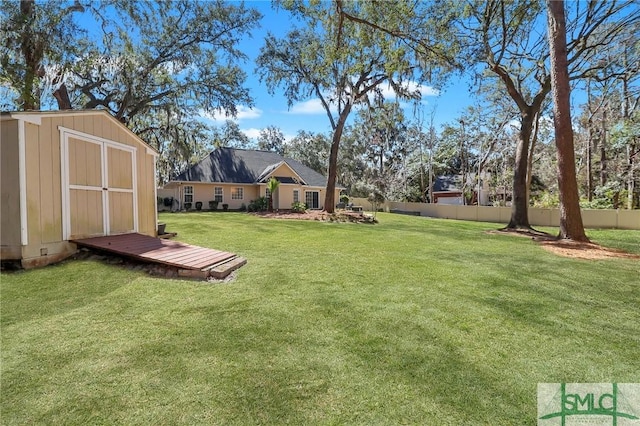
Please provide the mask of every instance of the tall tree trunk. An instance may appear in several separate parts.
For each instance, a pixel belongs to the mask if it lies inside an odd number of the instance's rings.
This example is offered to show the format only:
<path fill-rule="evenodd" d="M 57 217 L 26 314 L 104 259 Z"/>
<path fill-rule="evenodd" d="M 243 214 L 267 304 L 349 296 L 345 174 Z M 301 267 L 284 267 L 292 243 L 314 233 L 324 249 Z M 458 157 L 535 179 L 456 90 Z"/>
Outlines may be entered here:
<path fill-rule="evenodd" d="M 606 146 L 606 130 L 606 106 L 602 114 L 602 134 L 600 140 L 600 185 L 603 186 L 607 183 L 607 169 Z"/>
<path fill-rule="evenodd" d="M 564 0 L 546 0 L 547 10 L 551 66 L 552 92 L 554 104 L 554 123 L 558 165 L 558 180 L 560 196 L 560 232 L 559 237 L 578 241 L 588 242 L 584 229 L 580 209 L 575 164 L 575 156 L 570 109 L 570 85 L 567 60 L 566 33 L 564 5 Z"/>
<path fill-rule="evenodd" d="M 593 113 L 591 109 L 592 100 L 591 91 L 591 82 L 588 78 L 587 83 L 587 98 L 588 128 L 588 137 L 586 151 L 587 187 L 587 196 L 589 201 L 591 202 L 593 198 L 594 187 L 593 182 L 593 164 L 592 158 L 593 154 L 592 149 L 594 141 L 593 128 Z"/>
<path fill-rule="evenodd" d="M 25 64 L 25 70 L 24 83 L 22 87 L 21 97 L 24 110 L 36 110 L 40 109 L 40 98 L 36 87 L 38 77 L 42 76 L 44 71 L 42 67 L 43 49 L 38 36 L 34 34 L 35 6 L 35 0 L 20 0 L 20 10 L 25 28 L 21 36 L 21 51 Z"/>
<path fill-rule="evenodd" d="M 63 81 L 59 86 L 53 93 L 53 95 L 57 101 L 58 106 L 59 110 L 69 110 L 73 109 L 71 103 L 68 91 L 66 85 Z"/>
<path fill-rule="evenodd" d="M 330 152 L 328 174 L 325 198 L 324 206 L 324 210 L 329 213 L 333 213 L 335 210 L 335 206 L 336 202 L 335 197 L 336 180 L 337 172 L 337 165 L 339 146 L 344 127 L 351 110 L 351 103 L 347 103 L 343 111 L 341 112 L 335 128 L 333 132 L 332 141 Z"/>
<path fill-rule="evenodd" d="M 588 133 L 588 138 L 586 150 L 586 154 L 587 184 L 587 196 L 589 201 L 593 201 L 593 194 L 594 190 L 593 185 L 593 175 L 592 154 L 593 156 L 592 149 L 593 139 L 592 134 L 592 130 L 590 127 Z"/>
<path fill-rule="evenodd" d="M 528 218 L 528 205 L 529 203 L 527 185 L 527 174 L 529 155 L 529 148 L 534 118 L 536 114 L 531 112 L 531 108 L 521 113 L 521 127 L 519 133 L 519 138 L 516 149 L 516 155 L 513 179 L 513 192 L 511 214 L 510 222 L 507 226 L 508 229 L 530 229 L 531 227 Z"/>
<path fill-rule="evenodd" d="M 528 203 L 531 198 L 531 187 L 533 175 L 533 167 L 535 147 L 536 146 L 539 128 L 539 113 L 535 113 L 534 127 L 532 132 L 531 141 L 528 154 L 527 175 L 527 183 L 526 181 L 527 189 L 527 193 L 526 197 L 528 201 Z"/>
<path fill-rule="evenodd" d="M 635 183 L 635 173 L 634 154 L 638 154 L 636 151 L 636 147 L 634 143 L 630 143 L 627 147 L 627 193 L 627 209 L 634 209 L 635 205 L 634 198 L 636 190 Z"/>
<path fill-rule="evenodd" d="M 635 138 L 627 144 L 627 162 L 626 166 L 627 180 L 627 209 L 634 209 L 634 203 L 635 181 L 634 169 Z M 625 123 L 628 123 L 631 115 L 631 111 L 630 100 L 632 96 L 629 89 L 629 82 L 626 74 L 622 79 L 622 90 L 623 100 L 622 105 L 623 109 L 622 113 Z M 623 60 L 623 64 L 626 68 L 628 65 L 628 46 L 625 46 Z"/>

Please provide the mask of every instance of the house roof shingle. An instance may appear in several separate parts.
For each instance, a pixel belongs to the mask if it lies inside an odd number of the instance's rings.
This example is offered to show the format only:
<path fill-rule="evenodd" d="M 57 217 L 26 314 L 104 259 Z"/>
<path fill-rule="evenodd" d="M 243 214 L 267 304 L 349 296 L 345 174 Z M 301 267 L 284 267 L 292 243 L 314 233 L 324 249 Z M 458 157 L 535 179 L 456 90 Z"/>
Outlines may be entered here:
<path fill-rule="evenodd" d="M 458 175 L 444 175 L 442 176 L 437 176 L 433 184 L 433 191 L 436 192 L 447 192 L 445 191 L 459 192 L 461 187 L 461 177 Z"/>
<path fill-rule="evenodd" d="M 297 161 L 286 158 L 274 152 L 228 148 L 218 148 L 192 167 L 175 177 L 173 181 L 192 182 L 241 183 L 249 184 L 256 183 L 273 171 L 280 163 L 284 162 L 295 171 L 305 184 L 312 186 L 322 187 L 326 186 L 327 181 L 326 177 Z"/>

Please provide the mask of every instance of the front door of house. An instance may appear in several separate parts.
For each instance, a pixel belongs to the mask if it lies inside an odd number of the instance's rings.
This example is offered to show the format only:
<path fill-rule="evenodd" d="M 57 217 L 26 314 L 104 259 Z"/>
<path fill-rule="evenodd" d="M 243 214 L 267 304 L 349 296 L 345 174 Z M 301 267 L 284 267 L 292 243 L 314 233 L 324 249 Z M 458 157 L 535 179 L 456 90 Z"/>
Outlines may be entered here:
<path fill-rule="evenodd" d="M 136 215 L 135 148 L 66 129 L 61 131 L 61 146 L 63 162 L 62 178 L 63 198 L 63 239 L 69 239 L 118 234 L 137 231 Z"/>

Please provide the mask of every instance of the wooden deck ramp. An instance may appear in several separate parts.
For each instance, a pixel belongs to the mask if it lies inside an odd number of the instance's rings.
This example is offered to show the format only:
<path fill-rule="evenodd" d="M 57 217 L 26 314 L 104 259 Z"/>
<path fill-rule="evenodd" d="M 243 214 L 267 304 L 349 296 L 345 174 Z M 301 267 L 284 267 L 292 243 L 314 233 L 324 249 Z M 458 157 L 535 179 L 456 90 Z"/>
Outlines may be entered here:
<path fill-rule="evenodd" d="M 185 277 L 202 278 L 212 277 L 219 279 L 226 277 L 234 270 L 246 264 L 246 259 L 239 257 L 232 253 L 205 248 L 174 241 L 152 237 L 136 233 L 71 240 L 79 246 L 110 252 L 148 262 L 164 264 L 178 268 L 178 274 Z"/>

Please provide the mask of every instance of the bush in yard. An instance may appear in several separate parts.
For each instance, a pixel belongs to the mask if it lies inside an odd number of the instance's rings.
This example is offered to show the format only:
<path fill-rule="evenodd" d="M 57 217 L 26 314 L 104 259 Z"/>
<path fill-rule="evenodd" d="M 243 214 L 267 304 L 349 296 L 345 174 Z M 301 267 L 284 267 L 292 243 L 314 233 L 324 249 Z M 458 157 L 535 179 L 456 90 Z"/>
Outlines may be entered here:
<path fill-rule="evenodd" d="M 228 211 L 229 205 L 225 203 L 226 204 L 222 204 L 223 210 L 224 211 Z"/>
<path fill-rule="evenodd" d="M 306 211 L 307 207 L 305 203 L 299 202 L 295 202 L 293 203 L 292 204 L 292 211 L 296 213 L 303 213 Z"/>
<path fill-rule="evenodd" d="M 209 210 L 217 210 L 218 206 L 218 202 L 217 200 L 213 200 L 208 202 L 209 208 Z"/>
<path fill-rule="evenodd" d="M 164 206 L 167 207 L 172 207 L 173 203 L 173 197 L 165 197 L 163 200 Z"/>
<path fill-rule="evenodd" d="M 190 202 L 185 202 L 184 205 L 185 210 L 189 211 L 191 209 L 192 205 L 192 203 Z"/>
<path fill-rule="evenodd" d="M 201 211 L 203 204 L 201 201 L 199 201 L 195 203 L 196 210 Z"/>
<path fill-rule="evenodd" d="M 239 211 L 243 212 L 247 211 L 247 207 L 243 202 L 239 208 Z"/>
<path fill-rule="evenodd" d="M 250 202 L 248 208 L 249 213 L 250 212 L 257 212 L 266 211 L 268 203 L 266 197 L 260 197 L 255 200 L 251 201 Z"/>

